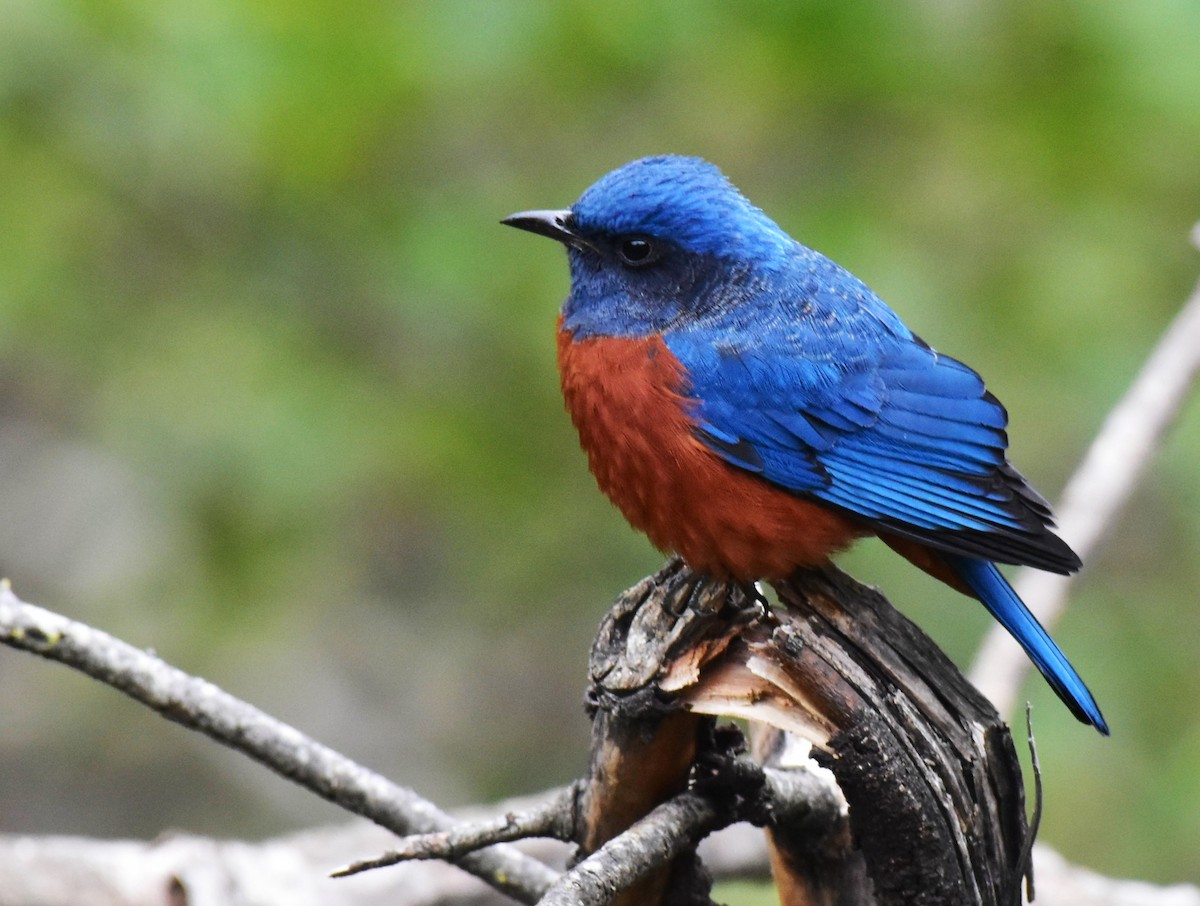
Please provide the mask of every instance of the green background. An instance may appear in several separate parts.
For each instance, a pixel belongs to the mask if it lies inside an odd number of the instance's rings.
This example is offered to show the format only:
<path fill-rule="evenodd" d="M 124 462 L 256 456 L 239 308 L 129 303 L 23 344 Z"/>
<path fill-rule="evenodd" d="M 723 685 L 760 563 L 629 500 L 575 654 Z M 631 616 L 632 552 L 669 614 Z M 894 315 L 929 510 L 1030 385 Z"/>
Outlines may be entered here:
<path fill-rule="evenodd" d="M 1200 215 L 1200 6 L 1192 2 L 758 3 L 426 3 L 0 0 L 0 568 L 22 596 L 102 626 L 228 688 L 447 806 L 561 784 L 585 768 L 587 729 L 580 702 L 590 635 L 612 598 L 662 561 L 595 490 L 557 394 L 552 322 L 568 284 L 562 251 L 496 223 L 515 209 L 566 206 L 600 174 L 636 156 L 669 151 L 707 156 L 786 229 L 863 276 L 927 341 L 978 368 L 1010 410 L 1013 460 L 1052 498 L 1200 272 L 1187 234 Z M 1193 404 L 1083 580 L 1057 636 L 1088 680 L 1115 732 L 1108 741 L 1075 723 L 1040 681 L 1029 683 L 1047 789 L 1043 839 L 1103 874 L 1200 882 L 1200 670 L 1198 417 Z M 337 817 L 334 811 L 252 765 L 61 669 L 0 650 L 0 830 L 150 836 L 168 827 L 224 835 L 264 835 Z M 854 575 L 878 585 L 965 666 L 989 621 L 983 612 L 869 541 L 841 561 Z"/>

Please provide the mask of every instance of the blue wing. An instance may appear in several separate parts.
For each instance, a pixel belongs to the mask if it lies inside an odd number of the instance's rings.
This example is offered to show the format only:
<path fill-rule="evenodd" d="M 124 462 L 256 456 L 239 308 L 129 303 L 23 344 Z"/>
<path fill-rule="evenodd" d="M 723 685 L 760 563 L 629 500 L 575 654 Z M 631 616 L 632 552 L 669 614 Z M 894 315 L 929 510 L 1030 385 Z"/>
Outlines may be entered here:
<path fill-rule="evenodd" d="M 1005 460 L 1007 413 L 972 369 L 927 347 L 859 280 L 817 255 L 800 280 L 770 290 L 768 297 L 681 326 L 665 335 L 666 343 L 688 371 L 700 439 L 724 459 L 783 487 L 834 505 L 871 525 L 951 553 L 1066 572 L 1078 568 L 1078 558 L 1052 533 L 1049 506 Z"/>

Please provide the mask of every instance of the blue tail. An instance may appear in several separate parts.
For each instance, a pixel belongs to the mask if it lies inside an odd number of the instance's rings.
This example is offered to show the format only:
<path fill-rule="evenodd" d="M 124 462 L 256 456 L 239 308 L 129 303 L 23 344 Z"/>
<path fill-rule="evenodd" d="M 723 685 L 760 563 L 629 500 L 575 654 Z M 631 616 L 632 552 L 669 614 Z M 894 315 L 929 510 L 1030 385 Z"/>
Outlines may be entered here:
<path fill-rule="evenodd" d="M 1109 728 L 1091 693 L 1062 652 L 993 564 L 984 560 L 943 553 L 942 557 L 954 571 L 976 594 L 988 610 L 1017 641 L 1059 697 L 1080 721 L 1093 726 L 1104 735 L 1109 735 Z"/>

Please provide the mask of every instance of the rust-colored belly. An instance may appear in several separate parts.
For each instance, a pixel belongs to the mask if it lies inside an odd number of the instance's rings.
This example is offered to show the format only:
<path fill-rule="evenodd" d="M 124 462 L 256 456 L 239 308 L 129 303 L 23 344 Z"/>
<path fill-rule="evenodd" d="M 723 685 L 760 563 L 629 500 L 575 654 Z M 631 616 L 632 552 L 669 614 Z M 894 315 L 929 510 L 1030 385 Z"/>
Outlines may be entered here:
<path fill-rule="evenodd" d="M 841 515 L 788 492 L 726 462 L 706 448 L 693 434 L 684 370 L 660 337 L 628 338 L 591 337 L 576 342 L 559 323 L 558 360 L 565 402 L 598 484 L 634 527 L 644 532 L 659 549 L 677 553 L 696 570 L 719 579 L 782 579 L 798 566 L 819 564 L 865 531 Z"/>

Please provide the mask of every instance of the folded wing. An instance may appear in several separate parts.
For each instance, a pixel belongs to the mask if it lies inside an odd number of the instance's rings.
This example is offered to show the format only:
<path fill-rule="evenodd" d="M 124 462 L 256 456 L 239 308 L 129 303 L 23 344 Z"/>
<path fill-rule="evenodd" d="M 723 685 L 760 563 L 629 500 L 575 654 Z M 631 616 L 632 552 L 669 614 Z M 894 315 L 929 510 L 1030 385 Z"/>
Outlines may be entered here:
<path fill-rule="evenodd" d="M 879 331 L 870 343 L 855 343 L 854 325 L 837 333 L 795 330 L 782 337 L 746 335 L 741 343 L 707 344 L 699 334 L 668 337 L 668 344 L 689 372 L 698 437 L 719 456 L 784 488 L 826 502 L 876 527 L 950 553 L 1068 573 L 1080 563 L 1069 547 L 1050 531 L 1052 519 L 1048 504 L 1005 459 L 1007 414 L 973 369 L 938 353 L 910 334 Z"/>

